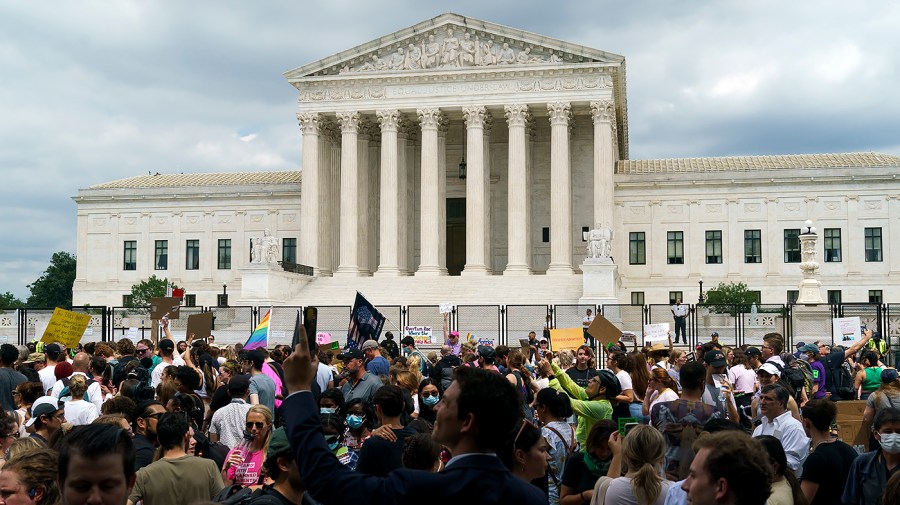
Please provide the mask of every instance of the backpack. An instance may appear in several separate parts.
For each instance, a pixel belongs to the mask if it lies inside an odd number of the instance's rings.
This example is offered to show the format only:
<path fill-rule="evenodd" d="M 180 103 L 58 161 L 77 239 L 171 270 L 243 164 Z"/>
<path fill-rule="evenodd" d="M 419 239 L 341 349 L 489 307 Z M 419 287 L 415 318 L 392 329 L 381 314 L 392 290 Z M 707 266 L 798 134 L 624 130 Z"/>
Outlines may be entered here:
<path fill-rule="evenodd" d="M 64 386 L 60 393 L 58 399 L 62 402 L 71 400 L 71 394 L 69 390 L 70 377 L 65 377 L 60 380 Z M 87 391 L 84 392 L 82 400 L 89 401 L 89 397 Z M 87 385 L 90 386 L 90 383 Z"/>
<path fill-rule="evenodd" d="M 833 353 L 823 360 L 823 364 L 826 368 L 826 374 L 827 383 L 830 383 L 831 399 L 835 401 L 840 400 L 854 400 L 856 397 L 856 391 L 854 387 L 853 371 L 848 361 L 843 358 L 843 354 L 841 351 L 841 361 L 835 364 L 836 360 L 828 359 Z"/>
<path fill-rule="evenodd" d="M 781 379 L 790 386 L 793 391 L 793 396 L 798 406 L 802 403 L 802 397 L 801 390 L 806 387 L 806 377 L 803 370 L 790 366 L 786 368 L 776 364 L 776 367 L 780 369 L 781 375 Z"/>
<path fill-rule="evenodd" d="M 225 505 L 281 505 L 282 502 L 274 496 L 265 493 L 265 487 L 253 490 L 248 487 L 244 487 L 238 484 L 234 484 L 219 491 L 213 499 L 213 502 Z"/>
<path fill-rule="evenodd" d="M 812 369 L 808 362 L 803 360 L 797 359 L 789 367 L 800 369 L 804 374 L 804 387 L 806 391 L 808 399 L 813 399 L 813 386 L 815 381 Z"/>

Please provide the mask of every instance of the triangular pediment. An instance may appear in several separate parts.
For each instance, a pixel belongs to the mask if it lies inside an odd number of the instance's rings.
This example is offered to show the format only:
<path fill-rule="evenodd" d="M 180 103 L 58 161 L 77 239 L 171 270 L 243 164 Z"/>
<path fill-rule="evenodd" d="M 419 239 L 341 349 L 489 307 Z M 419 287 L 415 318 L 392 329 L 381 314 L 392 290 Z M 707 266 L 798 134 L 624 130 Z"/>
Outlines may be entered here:
<path fill-rule="evenodd" d="M 384 73 L 441 71 L 464 69 L 548 66 L 587 63 L 606 63 L 615 66 L 624 64 L 624 57 L 524 31 L 451 13 L 447 13 L 404 29 L 290 71 L 284 74 L 289 81 L 310 77 L 345 74 L 352 75 L 376 75 Z"/>

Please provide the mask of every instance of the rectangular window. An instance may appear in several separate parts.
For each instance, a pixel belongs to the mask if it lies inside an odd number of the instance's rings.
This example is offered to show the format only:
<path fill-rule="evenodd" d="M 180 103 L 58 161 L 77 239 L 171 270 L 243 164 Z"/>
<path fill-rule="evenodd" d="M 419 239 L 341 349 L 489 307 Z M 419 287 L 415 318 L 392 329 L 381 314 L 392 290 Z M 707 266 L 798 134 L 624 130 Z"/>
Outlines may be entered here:
<path fill-rule="evenodd" d="M 133 295 L 129 294 L 124 294 L 126 295 L 122 295 L 122 305 L 125 307 L 131 307 L 133 304 Z"/>
<path fill-rule="evenodd" d="M 585 226 L 583 227 L 582 228 L 582 240 L 583 242 L 587 242 L 588 236 L 590 230 L 589 227 Z"/>
<path fill-rule="evenodd" d="M 168 244 L 168 240 L 155 240 L 155 247 L 154 260 L 155 270 L 167 270 Z"/>
<path fill-rule="evenodd" d="M 799 290 L 788 290 L 787 293 L 787 303 L 790 304 L 795 304 L 799 296 Z"/>
<path fill-rule="evenodd" d="M 137 242 L 135 241 L 124 241 L 123 266 L 123 270 L 130 271 L 136 270 Z"/>
<path fill-rule="evenodd" d="M 542 230 L 542 242 L 547 243 L 551 242 L 550 241 L 550 231 L 549 227 L 543 227 Z"/>
<path fill-rule="evenodd" d="M 680 300 L 684 301 L 683 298 L 683 292 L 679 291 L 670 291 L 669 294 L 669 304 L 675 304 L 676 300 Z"/>
<path fill-rule="evenodd" d="M 189 307 L 195 307 L 196 305 L 196 295 L 194 294 L 185 294 L 184 301 L 184 306 Z"/>
<path fill-rule="evenodd" d="M 185 270 L 199 270 L 199 262 L 200 251 L 199 240 L 187 240 L 186 243 Z"/>
<path fill-rule="evenodd" d="M 223 270 L 231 269 L 231 239 L 218 239 L 218 259 L 217 261 L 218 269 Z"/>
<path fill-rule="evenodd" d="M 705 231 L 706 257 L 706 264 L 722 264 L 722 234 L 721 230 Z"/>
<path fill-rule="evenodd" d="M 667 234 L 667 264 L 684 264 L 684 246 L 683 231 L 669 231 Z"/>
<path fill-rule="evenodd" d="M 868 290 L 868 299 L 869 303 L 875 303 L 879 304 L 883 303 L 882 290 Z"/>
<path fill-rule="evenodd" d="M 879 226 L 878 228 L 865 228 L 864 232 L 865 248 L 865 262 L 882 262 L 882 230 Z"/>
<path fill-rule="evenodd" d="M 631 292 L 631 305 L 644 305 L 645 301 L 645 296 L 644 292 Z"/>
<path fill-rule="evenodd" d="M 629 264 L 636 265 L 643 265 L 646 261 L 646 255 L 645 232 L 629 232 Z"/>
<path fill-rule="evenodd" d="M 784 229 L 784 263 L 799 263 L 801 260 L 800 246 L 799 233 L 800 229 Z"/>
<path fill-rule="evenodd" d="M 828 303 L 833 304 L 841 304 L 841 290 L 827 290 L 827 299 Z"/>
<path fill-rule="evenodd" d="M 841 262 L 841 228 L 824 228 L 824 262 Z"/>
<path fill-rule="evenodd" d="M 745 230 L 744 235 L 745 263 L 761 263 L 761 230 Z"/>
<path fill-rule="evenodd" d="M 283 238 L 282 251 L 282 261 L 285 263 L 297 263 L 297 238 Z"/>
<path fill-rule="evenodd" d="M 748 291 L 754 296 L 754 300 L 757 305 L 761 304 L 761 291 Z"/>

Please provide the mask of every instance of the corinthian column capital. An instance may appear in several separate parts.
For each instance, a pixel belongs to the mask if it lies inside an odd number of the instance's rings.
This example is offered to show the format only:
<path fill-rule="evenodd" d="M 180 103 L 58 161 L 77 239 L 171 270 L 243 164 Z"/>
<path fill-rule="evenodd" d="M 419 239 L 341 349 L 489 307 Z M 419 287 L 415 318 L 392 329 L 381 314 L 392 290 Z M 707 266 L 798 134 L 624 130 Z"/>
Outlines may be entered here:
<path fill-rule="evenodd" d="M 376 116 L 381 127 L 382 131 L 396 131 L 397 129 L 400 118 L 400 114 L 398 110 L 380 110 L 376 112 Z"/>
<path fill-rule="evenodd" d="M 524 104 L 513 104 L 504 106 L 505 116 L 509 127 L 515 126 L 524 127 L 530 118 L 528 106 Z"/>
<path fill-rule="evenodd" d="M 358 112 L 352 111 L 345 112 L 338 112 L 336 115 L 341 125 L 341 129 L 342 133 L 354 133 L 358 132 L 359 123 L 360 117 Z"/>
<path fill-rule="evenodd" d="M 487 110 L 485 106 L 481 105 L 473 105 L 471 106 L 464 106 L 462 109 L 464 117 L 467 127 L 479 127 L 483 128 L 487 114 Z"/>
<path fill-rule="evenodd" d="M 601 101 L 593 101 L 589 103 L 591 108 L 593 121 L 596 123 L 601 121 L 608 122 L 615 122 L 615 109 L 614 102 L 610 100 L 605 100 Z"/>
<path fill-rule="evenodd" d="M 551 125 L 568 125 L 571 114 L 571 105 L 567 102 L 553 102 L 547 104 L 549 118 Z"/>
<path fill-rule="evenodd" d="M 303 134 L 317 133 L 319 128 L 319 121 L 320 115 L 316 112 L 306 112 L 304 113 L 297 113 L 297 118 Z"/>
<path fill-rule="evenodd" d="M 426 108 L 424 109 L 417 109 L 417 115 L 419 119 L 422 130 L 429 129 L 438 129 L 443 120 L 443 114 L 439 108 Z"/>

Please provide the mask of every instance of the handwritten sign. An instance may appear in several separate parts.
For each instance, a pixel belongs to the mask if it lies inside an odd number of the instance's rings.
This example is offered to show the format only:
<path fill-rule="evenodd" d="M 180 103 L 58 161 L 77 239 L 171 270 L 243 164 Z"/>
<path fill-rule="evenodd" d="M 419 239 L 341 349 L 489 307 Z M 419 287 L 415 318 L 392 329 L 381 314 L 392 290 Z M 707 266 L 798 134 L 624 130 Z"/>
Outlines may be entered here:
<path fill-rule="evenodd" d="M 668 333 L 670 329 L 669 323 L 658 323 L 656 324 L 648 324 L 643 326 L 644 340 L 645 345 L 650 342 L 663 341 L 668 341 Z"/>
<path fill-rule="evenodd" d="M 845 347 L 853 344 L 861 339 L 861 321 L 859 317 L 847 317 L 843 318 L 833 318 L 833 344 L 840 345 Z"/>
<path fill-rule="evenodd" d="M 550 340 L 552 348 L 557 351 L 567 349 L 575 349 L 584 344 L 584 335 L 583 328 L 574 328 L 550 329 Z"/>
<path fill-rule="evenodd" d="M 452 312 L 453 310 L 453 304 L 451 303 L 440 303 L 439 306 L 439 310 L 441 314 L 447 314 Z"/>
<path fill-rule="evenodd" d="M 150 306 L 151 310 L 151 319 L 156 320 L 162 319 L 166 317 L 171 320 L 179 319 L 180 311 L 180 299 L 173 297 L 160 297 L 158 298 L 151 298 Z"/>
<path fill-rule="evenodd" d="M 41 341 L 47 343 L 59 342 L 71 349 L 75 348 L 83 336 L 91 318 L 90 314 L 82 314 L 73 312 L 56 307 L 42 336 Z"/>
<path fill-rule="evenodd" d="M 316 332 L 316 343 L 321 346 L 322 345 L 329 344 L 331 341 L 332 334 L 325 332 Z"/>
<path fill-rule="evenodd" d="M 432 326 L 405 326 L 403 332 L 404 336 L 409 336 L 414 338 L 416 345 L 426 344 L 431 344 L 433 335 Z"/>

